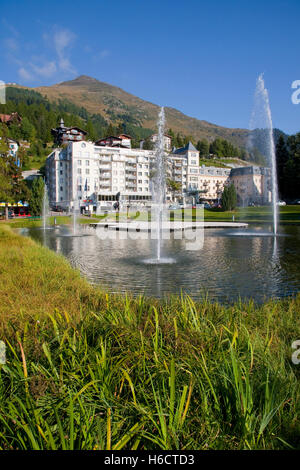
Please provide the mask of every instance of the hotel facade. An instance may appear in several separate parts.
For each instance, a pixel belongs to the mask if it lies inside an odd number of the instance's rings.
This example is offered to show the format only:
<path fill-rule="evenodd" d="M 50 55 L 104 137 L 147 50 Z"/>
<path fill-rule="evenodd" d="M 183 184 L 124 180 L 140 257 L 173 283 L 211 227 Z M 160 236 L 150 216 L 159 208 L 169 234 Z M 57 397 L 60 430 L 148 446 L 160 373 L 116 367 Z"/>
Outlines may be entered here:
<path fill-rule="evenodd" d="M 86 141 L 70 142 L 65 147 L 54 149 L 47 158 L 46 165 L 46 179 L 50 204 L 69 210 L 79 201 L 80 207 L 98 213 L 112 206 L 116 202 L 119 192 L 121 204 L 142 206 L 151 204 L 152 194 L 152 184 L 151 177 L 155 160 L 155 150 L 132 149 L 129 145 L 110 146 Z M 199 151 L 190 143 L 181 149 L 175 149 L 171 152 L 165 152 L 166 172 L 166 177 L 179 184 L 178 192 L 167 189 L 166 200 L 170 201 L 186 202 L 191 194 L 198 194 L 199 201 L 211 201 L 216 202 L 220 200 L 225 186 L 233 183 L 237 191 L 239 205 L 253 203 L 265 204 L 271 201 L 270 172 L 268 168 L 255 167 L 227 168 L 199 166 Z"/>

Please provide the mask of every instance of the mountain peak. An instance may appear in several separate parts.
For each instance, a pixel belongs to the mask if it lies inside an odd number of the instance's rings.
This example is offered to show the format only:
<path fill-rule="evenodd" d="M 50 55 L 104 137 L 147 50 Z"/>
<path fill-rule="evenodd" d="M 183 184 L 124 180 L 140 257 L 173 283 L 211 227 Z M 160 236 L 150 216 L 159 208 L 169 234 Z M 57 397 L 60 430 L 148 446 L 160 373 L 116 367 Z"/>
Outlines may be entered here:
<path fill-rule="evenodd" d="M 85 75 L 81 75 L 75 78 L 75 79 L 62 82 L 58 85 L 65 86 L 76 86 L 89 85 L 97 83 L 100 81 L 95 78 Z"/>

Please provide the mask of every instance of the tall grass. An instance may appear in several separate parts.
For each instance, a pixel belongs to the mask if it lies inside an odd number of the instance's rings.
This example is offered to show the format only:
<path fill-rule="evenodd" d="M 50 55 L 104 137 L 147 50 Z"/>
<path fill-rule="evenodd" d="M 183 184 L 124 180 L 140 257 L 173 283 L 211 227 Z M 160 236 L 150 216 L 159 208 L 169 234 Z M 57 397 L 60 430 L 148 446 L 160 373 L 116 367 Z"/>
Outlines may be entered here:
<path fill-rule="evenodd" d="M 210 303 L 207 298 L 197 303 L 187 296 L 175 296 L 163 301 L 141 297 L 111 295 L 91 286 L 60 257 L 29 240 L 0 227 L 0 234 L 0 339 L 6 343 L 7 362 L 0 367 L 0 449 L 95 449 L 294 449 L 300 447 L 299 367 L 291 362 L 291 342 L 300 337 L 299 318 L 300 297 L 279 302 L 269 302 L 259 307 L 252 302 L 227 306 Z"/>

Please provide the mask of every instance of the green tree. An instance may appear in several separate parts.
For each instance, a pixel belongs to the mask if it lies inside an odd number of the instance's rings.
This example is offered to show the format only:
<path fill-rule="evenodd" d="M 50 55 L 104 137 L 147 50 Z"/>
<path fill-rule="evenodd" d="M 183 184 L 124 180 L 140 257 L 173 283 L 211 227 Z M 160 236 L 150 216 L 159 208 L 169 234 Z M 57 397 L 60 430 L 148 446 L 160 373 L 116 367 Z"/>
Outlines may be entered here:
<path fill-rule="evenodd" d="M 5 137 L 5 133 L 1 125 L 0 134 L 0 202 L 9 202 L 11 194 L 12 182 L 9 176 L 7 163 L 8 147 Z"/>
<path fill-rule="evenodd" d="M 235 187 L 233 183 L 228 186 L 225 186 L 223 191 L 222 198 L 222 207 L 224 211 L 231 211 L 235 209 L 237 205 L 237 195 Z"/>
<path fill-rule="evenodd" d="M 36 133 L 35 127 L 34 127 L 26 116 L 22 119 L 21 127 L 20 130 L 21 130 L 22 138 L 27 141 L 32 141 L 35 139 Z"/>
<path fill-rule="evenodd" d="M 209 144 L 207 140 L 205 139 L 198 141 L 196 147 L 199 152 L 199 153 L 201 157 L 205 157 L 209 155 Z"/>
<path fill-rule="evenodd" d="M 280 134 L 276 147 L 276 162 L 277 170 L 278 186 L 278 190 L 280 198 L 285 198 L 287 193 L 286 180 L 286 171 L 288 167 L 287 164 L 289 160 L 290 156 L 288 149 L 286 145 L 284 137 Z"/>
<path fill-rule="evenodd" d="M 45 186 L 43 179 L 40 177 L 38 178 L 34 178 L 32 185 L 30 190 L 29 203 L 30 210 L 32 215 L 35 216 L 41 215 L 42 211 Z"/>
<path fill-rule="evenodd" d="M 91 120 L 88 120 L 87 122 L 86 129 L 85 129 L 87 132 L 87 138 L 90 140 L 94 142 L 96 139 L 96 135 L 93 124 Z"/>
<path fill-rule="evenodd" d="M 166 179 L 167 187 L 172 193 L 172 197 L 173 201 L 175 197 L 175 194 L 179 192 L 181 189 L 181 183 L 174 180 L 170 178 L 168 178 Z"/>
<path fill-rule="evenodd" d="M 222 139 L 218 138 L 216 138 L 210 145 L 210 153 L 211 153 L 218 157 L 224 157 L 224 143 Z"/>
<path fill-rule="evenodd" d="M 149 137 L 147 138 L 143 141 L 143 149 L 146 150 L 153 150 L 154 146 L 154 144 L 150 139 Z"/>

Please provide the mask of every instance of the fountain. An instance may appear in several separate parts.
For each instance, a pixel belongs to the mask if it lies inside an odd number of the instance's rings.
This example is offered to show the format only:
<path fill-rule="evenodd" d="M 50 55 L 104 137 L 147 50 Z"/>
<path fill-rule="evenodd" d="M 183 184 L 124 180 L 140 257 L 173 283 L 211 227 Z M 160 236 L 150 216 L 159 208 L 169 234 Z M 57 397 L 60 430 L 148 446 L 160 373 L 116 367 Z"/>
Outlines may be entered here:
<path fill-rule="evenodd" d="M 252 132 L 249 143 L 252 148 L 254 147 L 253 134 L 254 129 L 261 128 L 264 133 L 265 131 L 264 148 L 264 152 L 268 163 L 271 167 L 271 182 L 272 202 L 273 224 L 273 233 L 275 237 L 277 235 L 278 219 L 278 192 L 277 179 L 276 160 L 276 156 L 273 132 L 273 126 L 270 106 L 268 92 L 265 86 L 263 75 L 262 73 L 257 79 L 254 104 L 253 110 L 250 122 L 250 128 Z"/>
<path fill-rule="evenodd" d="M 73 235 L 76 235 L 77 231 L 77 209 L 79 213 L 79 211 L 78 206 L 79 208 L 79 202 L 77 197 L 74 201 L 73 210 Z"/>
<path fill-rule="evenodd" d="M 158 134 L 156 143 L 155 148 L 155 175 L 153 179 L 152 194 L 152 200 L 155 208 L 156 226 L 156 236 L 157 240 L 156 247 L 156 263 L 161 263 L 162 226 L 163 210 L 165 199 L 165 173 L 164 150 L 164 134 L 165 120 L 164 107 L 162 107 L 159 113 L 158 124 Z"/>
<path fill-rule="evenodd" d="M 43 230 L 45 231 L 47 227 L 47 219 L 49 216 L 49 206 L 48 191 L 46 183 L 45 182 L 44 187 L 43 201 L 42 212 Z"/>

